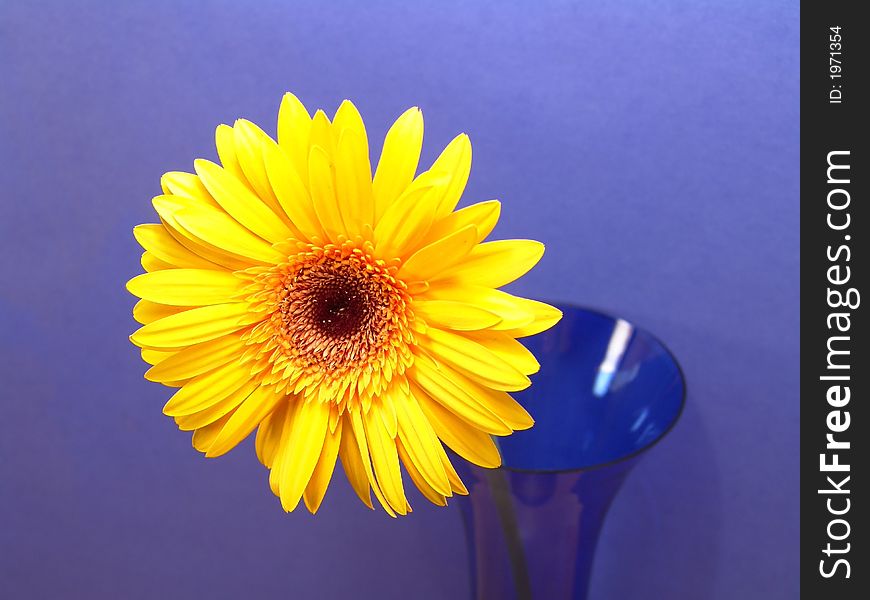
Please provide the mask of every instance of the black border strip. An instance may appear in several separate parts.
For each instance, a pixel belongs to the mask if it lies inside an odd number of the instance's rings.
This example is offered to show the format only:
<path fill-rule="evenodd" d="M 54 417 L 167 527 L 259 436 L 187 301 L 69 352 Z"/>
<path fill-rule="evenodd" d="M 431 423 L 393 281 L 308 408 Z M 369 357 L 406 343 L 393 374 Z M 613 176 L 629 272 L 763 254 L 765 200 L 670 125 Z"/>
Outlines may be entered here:
<path fill-rule="evenodd" d="M 801 592 L 805 598 L 843 600 L 870 598 L 867 585 L 870 578 L 870 537 L 866 530 L 866 498 L 857 488 L 869 489 L 867 464 L 868 414 L 868 335 L 863 298 L 868 267 L 866 238 L 870 237 L 868 214 L 868 134 L 865 122 L 870 121 L 870 104 L 865 92 L 868 69 L 866 50 L 870 26 L 857 15 L 862 2 L 830 2 L 803 3 L 801 11 L 801 491 Z"/>

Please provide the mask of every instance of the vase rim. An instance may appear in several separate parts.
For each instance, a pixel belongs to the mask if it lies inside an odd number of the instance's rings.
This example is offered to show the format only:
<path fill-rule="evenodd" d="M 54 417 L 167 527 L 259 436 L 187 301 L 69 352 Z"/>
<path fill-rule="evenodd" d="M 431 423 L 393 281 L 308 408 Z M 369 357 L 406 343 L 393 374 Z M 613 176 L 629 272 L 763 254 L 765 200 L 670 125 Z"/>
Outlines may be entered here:
<path fill-rule="evenodd" d="M 511 467 L 502 463 L 496 470 L 535 474 L 573 473 L 586 472 L 602 469 L 623 463 L 627 463 L 645 453 L 656 445 L 671 432 L 679 421 L 685 408 L 687 395 L 687 386 L 685 374 L 680 363 L 669 347 L 658 337 L 645 328 L 637 326 L 635 322 L 615 315 L 605 310 L 576 304 L 569 302 L 544 299 L 538 299 L 559 309 L 564 313 L 568 311 L 596 314 L 615 322 L 620 319 L 630 324 L 637 332 L 641 332 L 660 345 L 675 367 L 681 384 L 681 393 L 678 408 L 675 415 L 666 428 L 650 442 L 634 451 L 614 459 L 577 468 L 557 469 L 534 469 Z"/>

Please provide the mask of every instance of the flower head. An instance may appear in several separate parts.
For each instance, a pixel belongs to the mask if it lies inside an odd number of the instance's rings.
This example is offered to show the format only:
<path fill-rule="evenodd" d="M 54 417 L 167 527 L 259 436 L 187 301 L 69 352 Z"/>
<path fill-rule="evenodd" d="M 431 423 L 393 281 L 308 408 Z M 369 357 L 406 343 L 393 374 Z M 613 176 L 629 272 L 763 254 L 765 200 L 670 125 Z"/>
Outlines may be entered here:
<path fill-rule="evenodd" d="M 366 133 L 360 114 L 348 100 L 342 103 L 331 122 L 322 110 L 311 116 L 295 96 L 287 94 L 280 105 L 277 142 L 246 120 L 217 127 L 216 144 L 221 166 L 206 160 L 194 161 L 195 173 L 169 172 L 162 177 L 163 194 L 152 201 L 161 223 L 136 226 L 133 233 L 145 250 L 141 260 L 146 273 L 129 280 L 127 288 L 140 298 L 133 315 L 143 326 L 130 337 L 150 365 L 146 379 L 179 388 L 163 408 L 182 430 L 193 431 L 193 446 L 210 458 L 228 452 L 256 429 L 256 453 L 270 471 L 269 484 L 287 512 L 303 501 L 311 512 L 318 510 L 338 459 L 358 496 L 371 508 L 371 490 L 389 515 L 406 514 L 410 509 L 404 493 L 400 464 L 427 499 L 442 506 L 453 493 L 467 493 L 444 451 L 442 442 L 469 461 L 492 468 L 501 463 L 492 437 L 532 426 L 532 418 L 508 393 L 526 388 L 539 363 L 516 339 L 545 330 L 561 318 L 558 309 L 497 290 L 527 272 L 542 257 L 543 245 L 529 240 L 484 241 L 496 224 L 501 206 L 495 199 L 455 210 L 470 172 L 471 146 L 466 135 L 455 137 L 428 171 L 416 175 L 423 134 L 422 114 L 414 107 L 403 114 L 389 131 L 373 178 Z"/>

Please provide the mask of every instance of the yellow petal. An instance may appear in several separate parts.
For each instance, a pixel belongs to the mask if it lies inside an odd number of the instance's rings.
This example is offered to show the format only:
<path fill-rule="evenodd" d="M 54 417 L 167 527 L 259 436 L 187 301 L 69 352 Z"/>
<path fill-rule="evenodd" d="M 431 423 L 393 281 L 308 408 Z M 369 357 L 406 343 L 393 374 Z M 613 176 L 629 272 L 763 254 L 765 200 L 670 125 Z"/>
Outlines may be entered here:
<path fill-rule="evenodd" d="M 439 445 L 439 455 L 446 472 L 453 492 L 460 495 L 468 495 L 468 491 L 449 459 L 442 445 Z"/>
<path fill-rule="evenodd" d="M 385 498 L 396 513 L 401 514 L 406 514 L 406 500 L 402 483 L 397 451 L 394 440 L 390 436 L 376 410 L 371 410 L 362 417 L 375 474 Z"/>
<path fill-rule="evenodd" d="M 437 506 L 446 506 L 447 504 L 445 496 L 436 491 L 420 473 L 401 440 L 396 440 L 398 455 L 412 481 L 425 498 Z"/>
<path fill-rule="evenodd" d="M 257 431 L 255 443 L 255 448 L 258 458 L 264 466 L 271 468 L 274 462 L 275 456 L 278 450 L 286 417 L 286 412 L 289 406 L 289 402 L 281 402 L 275 410 L 264 419 L 260 424 Z"/>
<path fill-rule="evenodd" d="M 269 483 L 271 491 L 280 499 L 280 487 L 283 476 L 284 467 L 290 458 L 287 453 L 288 441 L 293 428 L 293 423 L 298 412 L 297 408 L 296 399 L 288 396 L 287 408 L 284 412 L 284 421 L 281 427 L 280 438 L 274 454 L 273 461 L 269 475 Z"/>
<path fill-rule="evenodd" d="M 262 263 L 281 263 L 286 258 L 272 247 L 269 243 L 254 235 L 248 230 L 226 214 L 216 211 L 206 211 L 190 209 L 183 209 L 173 214 L 179 226 L 196 238 L 218 250 L 222 250 L 236 256 L 245 258 Z"/>
<path fill-rule="evenodd" d="M 169 269 L 139 275 L 127 282 L 127 289 L 131 293 L 144 299 L 163 304 L 179 306 L 198 306 L 234 302 L 241 299 L 240 294 L 246 284 L 243 280 L 226 271 L 199 269 Z"/>
<path fill-rule="evenodd" d="M 194 164 L 197 173 L 205 186 L 222 208 L 240 224 L 263 239 L 273 243 L 283 241 L 292 236 L 291 232 L 271 208 L 270 208 L 235 177 L 214 163 L 203 159 L 197 159 Z M 262 176 L 266 178 L 265 167 Z"/>
<path fill-rule="evenodd" d="M 259 385 L 257 381 L 249 381 L 225 397 L 202 409 L 192 413 L 175 416 L 175 420 L 181 430 L 192 430 L 205 427 L 233 412 L 246 400 Z M 205 447 L 201 451 L 206 452 L 209 447 Z"/>
<path fill-rule="evenodd" d="M 205 203 L 215 208 L 219 208 L 220 205 L 214 200 L 197 175 L 189 173 L 181 172 L 167 172 L 161 178 L 161 186 L 165 194 L 185 197 L 198 200 L 200 202 Z"/>
<path fill-rule="evenodd" d="M 245 119 L 238 119 L 233 126 L 236 154 L 241 168 L 258 198 L 276 214 L 280 215 L 281 210 L 271 186 L 265 168 L 263 156 L 265 145 L 275 143 L 263 130 L 253 123 Z"/>
<path fill-rule="evenodd" d="M 418 165 L 423 136 L 423 115 L 417 107 L 413 107 L 401 115 L 387 133 L 373 182 L 373 192 L 375 207 L 375 221 L 377 222 L 387 209 L 405 190 L 413 179 Z"/>
<path fill-rule="evenodd" d="M 447 475 L 439 456 L 440 443 L 414 396 L 407 394 L 403 398 L 396 398 L 395 404 L 398 417 L 398 437 L 407 452 L 408 458 L 403 460 L 406 466 L 411 462 L 422 479 L 436 492 L 442 496 L 452 496 L 451 490 Z"/>
<path fill-rule="evenodd" d="M 407 188 L 405 192 L 386 209 L 374 230 L 376 255 L 385 259 L 404 256 L 407 250 L 420 240 L 431 225 L 435 212 L 438 186 L 441 176 L 431 172 L 423 174 Z"/>
<path fill-rule="evenodd" d="M 478 406 L 494 416 L 512 430 L 521 430 L 530 428 L 535 422 L 527 411 L 506 392 L 490 389 L 455 371 L 450 371 L 449 376 L 450 380 L 461 392 L 464 397 L 461 402 Z M 441 404 L 450 409 L 450 405 L 438 398 Z M 488 431 L 488 433 L 505 435 L 496 431 Z M 453 412 L 461 416 L 457 411 L 453 410 Z"/>
<path fill-rule="evenodd" d="M 161 260 L 177 267 L 185 268 L 220 269 L 219 266 L 201 257 L 179 243 L 167 230 L 162 224 L 143 224 L 135 227 L 133 231 L 135 238 L 143 248 Z"/>
<path fill-rule="evenodd" d="M 342 134 L 347 130 L 353 131 L 361 146 L 365 164 L 369 164 L 368 151 L 369 151 L 366 130 L 363 120 L 358 110 L 350 100 L 344 99 L 339 107 L 333 119 L 333 131 L 336 142 L 340 139 Z M 369 181 L 371 181 L 371 177 L 369 173 Z"/>
<path fill-rule="evenodd" d="M 310 159 L 310 151 L 313 147 L 317 146 L 323 149 L 330 158 L 330 162 L 334 156 L 335 144 L 332 126 L 326 114 L 321 110 L 317 110 L 312 119 L 311 129 L 308 143 L 309 145 L 309 161 Z"/>
<path fill-rule="evenodd" d="M 184 307 L 170 306 L 156 303 L 146 300 L 140 300 L 135 305 L 133 309 L 133 318 L 138 322 L 145 325 L 164 318 L 188 310 Z"/>
<path fill-rule="evenodd" d="M 492 411 L 513 430 L 524 430 L 534 426 L 534 420 L 524 407 L 520 404 L 506 392 L 494 390 L 481 386 L 465 387 L 478 401 Z"/>
<path fill-rule="evenodd" d="M 500 322 L 491 327 L 495 330 L 501 330 L 512 329 L 530 324 L 534 319 L 534 314 L 522 298 L 518 298 L 500 290 L 471 285 L 451 284 L 443 284 L 439 282 L 430 287 L 420 298 L 427 300 L 438 300 L 461 303 L 478 307 L 496 315 L 500 318 Z"/>
<path fill-rule="evenodd" d="M 335 243 L 339 243 L 339 236 L 347 235 L 338 205 L 339 200 L 336 195 L 334 176 L 334 167 L 327 151 L 319 146 L 313 146 L 309 156 L 309 177 L 311 196 L 314 209 L 319 221 L 329 240 Z"/>
<path fill-rule="evenodd" d="M 559 309 L 544 303 L 529 299 L 521 298 L 516 298 L 523 309 L 529 311 L 533 314 L 533 318 L 530 323 L 515 327 L 506 331 L 511 336 L 516 338 L 534 335 L 548 329 L 557 323 L 562 317 L 562 313 Z"/>
<path fill-rule="evenodd" d="M 201 376 L 195 378 L 175 393 L 165 405 L 163 411 L 168 416 L 176 416 L 189 415 L 203 410 L 225 399 L 251 381 L 250 371 L 249 367 L 235 363 L 230 363 Z"/>
<path fill-rule="evenodd" d="M 342 431 L 341 420 L 333 432 L 327 432 L 322 451 L 310 480 L 303 494 L 303 500 L 310 513 L 315 514 L 320 507 L 333 473 L 340 444 Z"/>
<path fill-rule="evenodd" d="M 449 183 L 443 188 L 437 211 L 437 217 L 445 217 L 454 210 L 462 195 L 470 173 L 472 152 L 470 140 L 464 132 L 452 140 L 433 164 L 431 170 L 443 171 L 450 175 Z"/>
<path fill-rule="evenodd" d="M 319 460 L 328 430 L 328 422 L 330 410 L 329 405 L 313 401 L 308 402 L 296 400 L 294 408 L 295 414 L 287 442 L 283 450 L 284 460 L 281 471 L 280 490 L 281 502 L 285 511 L 290 512 L 296 508 Z"/>
<path fill-rule="evenodd" d="M 247 437 L 257 426 L 260 422 L 268 416 L 285 396 L 276 392 L 274 387 L 261 385 L 253 391 L 235 411 L 206 453 L 207 458 L 220 456 L 231 450 Z"/>
<path fill-rule="evenodd" d="M 367 226 L 374 226 L 374 209 L 372 192 L 371 171 L 365 141 L 356 130 L 348 128 L 341 133 L 335 156 L 335 180 L 337 196 L 340 200 L 338 204 L 346 232 L 351 237 L 364 234 Z"/>
<path fill-rule="evenodd" d="M 173 265 L 165 262 L 156 257 L 155 255 L 145 250 L 141 256 L 140 263 L 145 271 L 150 273 L 151 272 L 174 268 Z"/>
<path fill-rule="evenodd" d="M 293 94 L 288 92 L 284 95 L 279 110 L 277 130 L 278 143 L 292 162 L 294 168 L 305 186 L 307 184 L 308 170 L 309 137 L 311 126 L 311 118 L 304 106 Z"/>
<path fill-rule="evenodd" d="M 246 303 L 233 303 L 196 308 L 168 316 L 143 326 L 130 337 L 135 345 L 157 349 L 180 348 L 208 341 L 234 332 L 261 319 L 261 314 L 252 313 Z"/>
<path fill-rule="evenodd" d="M 211 444 L 222 428 L 232 415 L 227 413 L 220 419 L 195 430 L 192 436 L 192 446 L 198 451 L 204 453 Z"/>
<path fill-rule="evenodd" d="M 161 218 L 162 224 L 172 238 L 192 253 L 215 264 L 217 269 L 224 268 L 232 271 L 244 269 L 250 266 L 249 262 L 225 251 L 206 244 L 182 228 L 175 219 L 174 212 L 182 208 L 169 202 L 164 202 L 164 199 L 174 197 L 160 197 L 154 199 L 153 204 Z M 202 266 L 197 268 L 207 268 Z"/>
<path fill-rule="evenodd" d="M 413 303 L 413 308 L 415 316 L 422 318 L 430 325 L 434 325 L 448 329 L 466 331 L 485 329 L 498 325 L 502 319 L 497 315 L 473 304 L 459 302 L 448 300 L 420 300 Z"/>
<path fill-rule="evenodd" d="M 511 433 L 511 429 L 494 413 L 479 402 L 460 385 L 461 380 L 456 372 L 446 366 L 436 367 L 425 360 L 416 360 L 411 377 L 422 390 L 430 397 L 472 425 L 488 433 L 499 435 L 507 435 Z"/>
<path fill-rule="evenodd" d="M 432 400 L 424 393 L 415 391 L 415 395 L 419 398 L 421 407 L 434 430 L 438 436 L 445 444 L 462 457 L 477 465 L 489 468 L 494 468 L 500 466 L 501 460 L 498 450 L 489 435 L 480 431 L 453 414 L 442 406 Z"/>
<path fill-rule="evenodd" d="M 140 353 L 143 360 L 151 366 L 159 364 L 173 356 L 178 352 L 174 351 L 161 351 L 142 348 Z M 147 378 L 147 371 L 146 373 L 146 380 Z"/>
<path fill-rule="evenodd" d="M 500 240 L 481 244 L 474 248 L 462 262 L 438 274 L 436 279 L 455 278 L 480 286 L 498 288 L 519 278 L 532 268 L 540 259 L 544 252 L 544 246 L 539 242 L 531 240 Z"/>
<path fill-rule="evenodd" d="M 468 338 L 484 346 L 491 352 L 525 375 L 530 375 L 536 373 L 540 370 L 540 365 L 533 354 L 522 344 L 506 333 L 498 331 L 475 331 L 466 334 Z"/>
<path fill-rule="evenodd" d="M 356 440 L 352 427 L 345 423 L 343 427 L 343 432 L 340 440 L 339 455 L 346 477 L 359 498 L 368 508 L 373 509 L 368 478 L 366 474 L 366 468 L 360 455 L 360 448 Z"/>
<path fill-rule="evenodd" d="M 362 417 L 359 410 L 354 410 L 349 413 L 349 422 L 353 431 L 353 435 L 357 445 L 357 450 L 367 477 L 370 486 L 376 497 L 389 516 L 396 517 L 396 512 L 386 500 L 372 468 L 368 441 Z M 345 432 L 349 429 L 345 424 Z"/>
<path fill-rule="evenodd" d="M 181 244 L 196 254 L 210 261 L 223 266 L 232 271 L 244 269 L 251 266 L 250 260 L 241 255 L 216 246 L 204 240 L 182 226 L 177 218 L 181 211 L 189 211 L 192 207 L 180 203 L 177 196 L 160 196 L 153 199 L 152 203 L 169 233 Z M 232 219 L 222 211 L 200 206 L 201 211 L 196 213 L 215 214 L 222 218 L 232 222 L 235 228 L 241 230 L 245 239 L 252 238 L 259 243 L 266 244 L 263 240 L 255 236 Z"/>
<path fill-rule="evenodd" d="M 398 421 L 396 403 L 402 400 L 401 392 L 394 390 L 391 392 L 385 392 L 375 399 L 374 405 L 378 407 L 379 415 L 390 437 L 394 439 L 397 435 L 398 431 Z M 394 402 L 394 395 L 396 398 Z"/>
<path fill-rule="evenodd" d="M 317 216 L 307 188 L 302 179 L 295 169 L 290 158 L 282 148 L 274 145 L 267 145 L 265 151 L 265 163 L 270 182 L 282 209 L 295 227 L 301 234 L 300 239 L 312 241 L 314 237 L 324 240 L 325 236 Z"/>
<path fill-rule="evenodd" d="M 516 391 L 524 389 L 530 385 L 528 377 L 484 346 L 465 336 L 430 327 L 424 336 L 420 336 L 419 344 L 437 359 L 442 360 L 487 386 L 505 391 Z"/>
<path fill-rule="evenodd" d="M 477 242 L 478 234 L 474 225 L 470 225 L 464 228 L 425 246 L 416 252 L 406 261 L 402 264 L 398 272 L 405 281 L 426 281 L 439 272 L 467 256 Z"/>
<path fill-rule="evenodd" d="M 437 218 L 423 240 L 423 245 L 431 243 L 469 225 L 475 225 L 478 235 L 477 244 L 489 235 L 496 225 L 500 215 L 501 203 L 497 200 L 489 200 L 465 207 L 442 218 Z"/>
<path fill-rule="evenodd" d="M 145 378 L 151 381 L 160 382 L 176 381 L 192 378 L 224 365 L 240 357 L 246 346 L 238 332 L 209 341 L 191 346 L 179 352 L 174 353 L 154 366 L 145 373 Z"/>
<path fill-rule="evenodd" d="M 374 227 L 374 203 L 372 189 L 372 176 L 367 135 L 362 118 L 355 106 L 348 100 L 344 100 L 336 112 L 332 126 L 333 137 L 336 144 L 335 165 L 336 192 L 341 201 L 339 205 L 345 226 L 350 236 L 361 235 L 367 231 L 366 226 Z"/>
<path fill-rule="evenodd" d="M 215 137 L 216 147 L 219 159 L 224 169 L 234 177 L 253 193 L 253 188 L 247 180 L 238 160 L 235 145 L 235 134 L 233 128 L 225 124 L 221 124 L 216 128 Z"/>

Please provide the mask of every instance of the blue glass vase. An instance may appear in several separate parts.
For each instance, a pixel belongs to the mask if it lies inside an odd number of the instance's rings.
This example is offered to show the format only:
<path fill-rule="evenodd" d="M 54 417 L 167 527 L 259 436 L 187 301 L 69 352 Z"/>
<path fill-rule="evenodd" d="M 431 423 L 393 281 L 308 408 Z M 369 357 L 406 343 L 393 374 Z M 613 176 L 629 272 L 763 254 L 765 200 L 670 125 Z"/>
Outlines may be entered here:
<path fill-rule="evenodd" d="M 536 419 L 535 427 L 498 440 L 504 464 L 497 470 L 479 468 L 459 459 L 455 462 L 470 494 L 459 500 L 468 538 L 473 596 L 476 600 L 586 600 L 595 548 L 604 517 L 623 480 L 642 455 L 676 424 L 685 400 L 685 383 L 679 365 L 665 346 L 652 335 L 619 318 L 571 306 L 560 306 L 564 313 L 563 321 L 547 332 L 524 340 L 540 361 L 541 369 L 530 389 L 514 395 Z"/>

